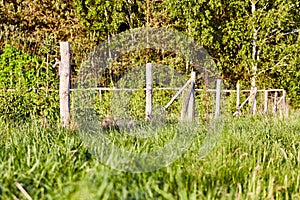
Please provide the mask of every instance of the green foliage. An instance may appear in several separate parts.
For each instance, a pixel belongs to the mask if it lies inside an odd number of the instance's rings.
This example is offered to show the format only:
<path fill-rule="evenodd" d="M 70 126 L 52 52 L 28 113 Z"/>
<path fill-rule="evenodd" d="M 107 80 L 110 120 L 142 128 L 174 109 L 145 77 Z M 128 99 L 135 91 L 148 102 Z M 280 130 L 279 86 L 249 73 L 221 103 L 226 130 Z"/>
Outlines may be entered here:
<path fill-rule="evenodd" d="M 28 53 L 23 53 L 7 44 L 0 55 L 0 106 L 1 118 L 11 121 L 21 121 L 37 117 L 43 120 L 57 120 L 58 116 L 58 81 L 54 71 L 45 60 L 41 62 L 37 57 L 29 55 Z"/>
<path fill-rule="evenodd" d="M 89 35 L 86 34 L 76 15 L 72 5 L 72 1 L 62 0 L 50 0 L 34 1 L 28 0 L 20 1 L 11 0 L 7 1 L 0 1 L 0 50 L 7 44 L 9 44 L 23 52 L 25 52 L 39 56 L 47 57 L 48 61 L 52 62 L 59 57 L 58 47 L 60 41 L 72 41 L 71 49 L 73 53 L 72 56 L 74 63 L 79 66 L 82 60 L 91 49 L 92 44 L 92 40 Z"/>
<path fill-rule="evenodd" d="M 133 90 L 132 95 L 129 102 L 129 112 L 130 116 L 133 116 L 133 119 L 138 120 L 143 120 L 145 117 L 145 108 L 146 110 L 145 101 L 145 97 L 146 97 L 144 89 L 140 89 L 136 91 L 134 91 Z"/>
<path fill-rule="evenodd" d="M 200 44 L 205 47 L 216 63 L 221 74 L 227 89 L 234 89 L 238 81 L 246 87 L 250 87 L 252 79 L 258 88 L 284 88 L 293 107 L 298 108 L 300 99 L 299 86 L 300 78 L 299 69 L 300 57 L 299 48 L 300 44 L 299 29 L 300 19 L 298 13 L 300 6 L 297 0 L 275 0 L 245 1 L 233 0 L 225 1 L 217 0 L 209 1 L 203 0 L 199 1 L 181 0 L 149 1 L 149 6 L 145 1 L 137 0 L 132 1 L 124 0 L 107 1 L 103 0 L 92 1 L 86 0 L 78 0 L 68 1 L 64 0 L 20 1 L 11 0 L 9 1 L 0 1 L 0 50 L 4 52 L 3 48 L 8 44 L 24 53 L 17 63 L 5 67 L 2 77 L 11 74 L 9 79 L 2 80 L 0 89 L 5 90 L 13 85 L 19 89 L 23 87 L 20 83 L 24 80 L 27 84 L 26 88 L 14 98 L 11 97 L 9 101 L 19 105 L 16 99 L 25 94 L 25 90 L 31 87 L 38 89 L 46 86 L 50 79 L 40 79 L 39 83 L 27 80 L 45 73 L 45 68 L 49 68 L 49 63 L 53 63 L 55 58 L 59 58 L 58 41 L 71 41 L 73 71 L 72 76 L 72 82 L 76 78 L 76 74 L 82 62 L 95 45 L 123 31 L 143 26 L 162 27 L 183 32 L 192 37 Z M 106 72 L 103 82 L 105 87 L 117 81 L 130 67 L 134 68 L 139 63 L 150 61 L 168 65 L 188 75 L 193 66 L 186 67 L 186 61 L 177 55 L 157 49 L 146 49 L 139 52 L 131 52 L 118 58 L 112 65 L 112 70 Z M 17 70 L 22 66 L 31 65 L 40 70 Z M 252 11 L 252 2 L 256 8 Z M 4 94 L 8 98 L 12 93 Z M 32 97 L 26 97 L 24 103 Z M 53 101 L 41 98 L 46 102 Z M 32 54 L 34 59 L 27 57 Z M 11 68 L 17 66 L 15 70 Z M 14 76 L 18 76 L 17 80 Z"/>
<path fill-rule="evenodd" d="M 111 1 L 101 0 L 92 1 L 86 0 L 74 0 L 73 3 L 74 8 L 81 22 L 90 34 L 93 34 L 93 40 L 97 41 L 107 39 L 107 36 L 116 34 L 121 32 L 127 30 L 138 27 L 144 24 L 144 13 L 145 5 L 144 1 L 138 1 L 116 0 Z"/>
<path fill-rule="evenodd" d="M 298 96 L 298 88 L 299 77 L 297 73 L 299 64 L 299 33 L 294 31 L 299 31 L 299 24 L 300 20 L 299 15 L 295 15 L 299 7 L 299 2 L 291 0 L 279 1 L 272 1 L 266 0 L 256 1 L 238 1 L 236 0 L 224 1 L 219 0 L 206 2 L 206 1 L 178 1 L 177 0 L 164 1 L 163 7 L 168 15 L 168 26 L 184 32 L 193 37 L 208 50 L 209 54 L 214 58 L 221 72 L 226 87 L 233 89 L 238 81 L 249 87 L 252 79 L 255 79 L 256 86 L 260 88 L 285 88 L 292 99 L 292 104 L 296 107 Z M 252 13 L 252 2 L 254 3 L 254 9 Z M 257 31 L 256 35 L 253 34 Z M 257 70 L 253 67 L 256 66 Z"/>

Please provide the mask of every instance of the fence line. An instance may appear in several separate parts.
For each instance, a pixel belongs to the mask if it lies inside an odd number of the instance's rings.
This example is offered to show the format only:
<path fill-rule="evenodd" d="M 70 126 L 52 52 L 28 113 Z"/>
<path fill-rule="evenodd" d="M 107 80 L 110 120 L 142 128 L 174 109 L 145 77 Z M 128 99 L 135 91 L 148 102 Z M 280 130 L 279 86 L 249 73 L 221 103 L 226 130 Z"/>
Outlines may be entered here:
<path fill-rule="evenodd" d="M 103 87 L 98 87 L 94 88 L 88 88 L 84 89 L 72 88 L 69 89 L 70 92 L 74 91 L 87 90 L 109 91 L 127 91 L 125 90 L 131 91 L 146 90 L 146 88 L 119 88 L 111 87 L 113 88 Z M 257 92 L 287 92 L 283 89 L 268 89 L 266 90 L 257 90 Z M 168 87 L 164 88 L 152 88 L 152 90 L 171 90 L 176 91 L 182 89 L 180 88 L 171 88 Z M 42 90 L 46 90 L 46 88 L 28 88 L 26 91 L 28 92 Z M 14 92 L 19 90 L 17 89 L 7 89 L 3 90 L 3 88 L 0 92 Z M 229 93 L 233 92 L 234 93 L 238 91 L 236 90 L 230 90 L 224 89 L 221 91 L 225 93 Z M 59 89 L 48 89 L 49 92 L 55 92 L 59 91 Z M 207 91 L 212 92 L 216 92 L 216 89 L 207 89 Z M 205 89 L 199 89 L 195 88 L 195 91 L 205 91 Z M 240 92 L 251 92 L 251 90 L 240 90 Z"/>
<path fill-rule="evenodd" d="M 86 88 L 80 89 L 76 88 L 68 89 L 71 91 L 82 90 L 86 90 L 111 91 L 119 91 L 124 90 L 124 91 L 128 90 L 129 91 L 146 90 L 146 88 L 122 88 L 110 87 L 112 88 L 106 87 L 97 87 L 93 88 Z M 265 90 L 261 89 L 259 90 L 258 88 L 257 92 L 263 92 L 267 91 L 272 92 L 283 92 L 286 90 L 282 89 L 269 89 Z M 164 88 L 152 88 L 152 90 L 172 90 L 176 91 L 182 89 L 180 88 L 171 88 L 168 87 Z M 234 93 L 238 91 L 236 90 L 234 90 L 222 89 L 222 92 L 229 93 L 233 92 Z M 207 89 L 206 91 L 212 92 L 216 92 L 218 90 L 214 89 Z M 240 90 L 240 92 L 251 92 L 251 90 L 247 90 L 248 89 L 244 90 Z M 195 91 L 205 91 L 205 89 L 199 89 L 195 88 Z"/>
<path fill-rule="evenodd" d="M 151 119 L 152 111 L 152 90 L 173 90 L 178 91 L 167 105 L 163 107 L 162 112 L 168 108 L 172 103 L 183 91 L 188 85 L 191 85 L 188 93 L 183 104 L 181 119 L 184 120 L 187 114 L 187 119 L 191 121 L 194 120 L 195 98 L 195 92 L 198 91 L 212 92 L 216 92 L 216 104 L 215 117 L 218 117 L 220 114 L 221 104 L 221 80 L 217 80 L 217 85 L 216 89 L 195 89 L 195 78 L 196 76 L 194 72 L 192 72 L 191 77 L 187 82 L 182 88 L 153 88 L 152 83 L 152 66 L 150 62 L 146 66 L 146 88 L 142 89 L 146 91 L 146 119 L 149 120 Z M 71 64 L 70 66 L 71 61 L 70 42 L 60 42 L 61 61 L 57 60 L 55 64 L 59 64 L 60 88 L 59 86 L 60 108 L 60 115 L 61 123 L 66 127 L 68 127 L 70 123 L 70 92 L 78 90 L 91 90 L 100 91 L 100 95 L 102 91 L 122 91 L 127 90 L 129 91 L 142 90 L 137 88 L 116 88 L 100 87 L 81 89 L 70 89 Z M 265 92 L 264 107 L 264 113 L 267 113 L 268 109 L 268 101 L 270 92 L 275 92 L 273 107 L 273 113 L 276 113 L 278 110 L 278 105 L 282 102 L 284 112 L 284 116 L 288 114 L 288 108 L 286 100 L 286 91 L 283 89 L 271 89 L 265 90 L 254 88 L 254 90 L 240 90 L 240 86 L 241 85 L 237 84 L 237 90 L 228 90 L 224 89 L 222 92 L 228 93 L 235 92 L 237 93 L 236 102 L 236 111 L 233 115 L 237 116 L 241 116 L 241 108 L 253 97 L 251 109 L 251 114 L 256 114 L 256 99 L 258 92 Z M 241 92 L 250 92 L 250 94 L 246 100 L 240 105 L 240 96 Z M 278 99 L 278 92 L 282 92 L 282 96 Z"/>

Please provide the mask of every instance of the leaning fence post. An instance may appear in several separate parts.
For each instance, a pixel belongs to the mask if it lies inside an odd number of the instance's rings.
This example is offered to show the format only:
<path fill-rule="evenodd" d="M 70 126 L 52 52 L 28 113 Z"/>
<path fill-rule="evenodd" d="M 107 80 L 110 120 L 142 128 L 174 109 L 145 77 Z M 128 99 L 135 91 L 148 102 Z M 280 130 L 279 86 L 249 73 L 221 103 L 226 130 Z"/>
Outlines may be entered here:
<path fill-rule="evenodd" d="M 59 88 L 60 106 L 60 120 L 64 127 L 68 127 L 68 126 L 70 122 L 70 80 L 71 64 L 71 60 L 70 43 L 68 42 L 60 42 L 60 51 L 61 59 L 59 67 L 60 84 Z"/>
<path fill-rule="evenodd" d="M 216 92 L 216 107 L 215 114 L 215 118 L 218 118 L 220 115 L 220 107 L 221 91 L 221 79 L 217 79 Z"/>
<path fill-rule="evenodd" d="M 151 120 L 152 116 L 152 65 L 151 63 L 147 63 L 146 66 L 146 120 Z"/>

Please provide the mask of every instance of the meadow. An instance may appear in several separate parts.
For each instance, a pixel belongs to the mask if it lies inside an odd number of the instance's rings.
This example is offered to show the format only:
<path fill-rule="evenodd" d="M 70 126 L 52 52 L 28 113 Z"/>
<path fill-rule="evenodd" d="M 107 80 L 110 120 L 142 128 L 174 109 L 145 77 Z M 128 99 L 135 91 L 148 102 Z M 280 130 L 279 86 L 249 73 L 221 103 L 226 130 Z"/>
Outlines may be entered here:
<path fill-rule="evenodd" d="M 237 118 L 230 118 L 226 120 L 215 148 L 205 157 L 200 157 L 198 152 L 202 143 L 201 137 L 196 137 L 188 152 L 169 166 L 152 172 L 140 173 L 121 172 L 104 165 L 95 158 L 82 143 L 77 132 L 64 129 L 58 125 L 43 125 L 37 122 L 19 124 L 15 123 L 8 124 L 0 121 L 0 199 L 121 199 L 254 199 L 300 199 L 300 115 L 295 113 L 284 119 L 274 116 L 248 116 Z"/>

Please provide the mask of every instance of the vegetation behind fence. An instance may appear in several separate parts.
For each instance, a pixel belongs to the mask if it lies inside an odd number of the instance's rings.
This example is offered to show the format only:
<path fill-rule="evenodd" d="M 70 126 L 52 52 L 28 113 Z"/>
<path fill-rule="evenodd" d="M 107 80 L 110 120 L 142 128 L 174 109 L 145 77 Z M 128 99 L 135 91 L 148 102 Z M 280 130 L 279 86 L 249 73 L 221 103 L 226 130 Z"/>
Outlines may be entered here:
<path fill-rule="evenodd" d="M 42 95 L 43 88 L 36 94 L 29 94 L 35 98 L 26 97 L 23 102 L 31 103 L 38 100 L 46 104 L 51 102 L 47 88 L 51 91 L 58 88 L 58 71 L 49 67 L 55 63 L 55 58 L 59 58 L 59 41 L 72 41 L 71 47 L 72 55 L 72 73 L 75 77 L 80 65 L 90 51 L 99 43 L 119 33 L 133 28 L 146 26 L 155 27 L 164 27 L 183 32 L 192 37 L 205 48 L 215 61 L 224 81 L 225 88 L 234 89 L 238 80 L 243 88 L 249 88 L 254 77 L 256 81 L 256 85 L 259 89 L 280 88 L 286 89 L 289 103 L 295 108 L 299 108 L 299 65 L 300 59 L 299 14 L 299 4 L 295 1 L 281 1 L 277 0 L 270 4 L 266 1 L 248 1 L 242 2 L 237 0 L 228 2 L 213 1 L 209 3 L 190 2 L 178 0 L 156 1 L 145 3 L 145 1 L 98 1 L 98 5 L 91 1 L 85 1 L 45 0 L 37 2 L 28 0 L 22 1 L 0 1 L 0 37 L 1 71 L 0 77 L 6 77 L 8 81 L 17 76 L 19 72 L 11 69 L 15 52 L 6 50 L 10 48 L 15 49 L 20 53 L 18 60 L 23 70 L 33 70 L 34 77 L 39 77 L 39 84 L 35 84 L 36 87 L 46 88 L 46 92 Z M 107 72 L 105 83 L 109 86 L 112 77 L 119 77 L 134 60 L 138 62 L 160 62 L 181 70 L 185 70 L 186 64 L 185 60 L 171 53 L 156 49 L 139 52 L 131 52 L 136 55 L 124 55 L 117 60 L 111 71 Z M 2 98 L 9 98 L 3 102 L 3 109 L 9 107 L 8 102 L 15 102 L 13 108 L 20 113 L 34 113 L 42 117 L 54 116 L 57 109 L 51 106 L 45 106 L 48 110 L 46 115 L 39 111 L 33 111 L 35 106 L 25 109 L 14 99 L 20 99 L 31 86 L 26 83 L 18 97 L 12 97 L 10 93 L 1 93 Z M 184 72 L 188 75 L 194 66 L 189 66 L 188 70 Z M 12 75 L 5 74 L 4 70 L 11 70 Z M 10 85 L 12 90 L 18 89 L 16 85 Z M 43 100 L 39 100 L 43 96 L 48 97 Z M 4 59 L 4 57 L 11 57 L 11 59 Z M 252 7 L 256 8 L 250 13 Z M 6 88 L 0 88 L 3 92 Z"/>

